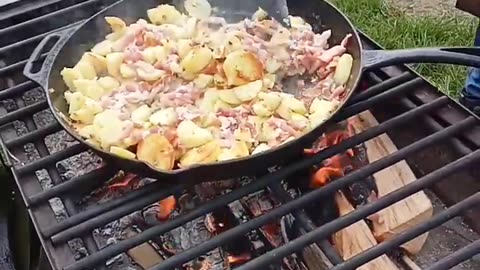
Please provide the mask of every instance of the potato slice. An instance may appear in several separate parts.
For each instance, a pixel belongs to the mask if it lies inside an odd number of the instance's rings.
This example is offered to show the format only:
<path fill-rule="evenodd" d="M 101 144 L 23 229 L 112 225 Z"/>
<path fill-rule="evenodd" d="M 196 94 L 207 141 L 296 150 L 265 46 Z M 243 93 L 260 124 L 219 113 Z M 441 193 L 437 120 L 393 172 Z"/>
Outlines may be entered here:
<path fill-rule="evenodd" d="M 88 61 L 84 60 L 80 60 L 75 66 L 74 69 L 78 70 L 82 77 L 82 78 L 91 80 L 96 78 L 97 76 L 97 74 L 94 65 Z"/>
<path fill-rule="evenodd" d="M 262 79 L 264 74 L 263 65 L 257 57 L 252 53 L 239 50 L 241 51 L 235 51 L 227 55 L 223 65 L 223 68 L 228 81 L 227 81 L 229 85 L 241 85 Z"/>
<path fill-rule="evenodd" d="M 185 8 L 189 15 L 196 18 L 201 19 L 206 19 L 210 16 L 212 12 L 212 8 L 210 4 L 207 0 L 185 0 L 184 5 Z"/>
<path fill-rule="evenodd" d="M 214 139 L 212 133 L 207 129 L 201 128 L 193 122 L 189 120 L 185 120 L 180 123 L 177 128 L 177 132 L 180 144 L 188 148 L 194 148 L 206 144 Z"/>
<path fill-rule="evenodd" d="M 102 77 L 97 80 L 98 84 L 104 89 L 104 93 L 106 93 L 107 94 L 112 92 L 120 87 L 120 82 L 115 79 L 115 78 L 108 76 L 104 77 Z"/>
<path fill-rule="evenodd" d="M 143 80 L 150 82 L 152 82 L 156 81 L 160 79 L 165 75 L 166 75 L 166 71 L 157 69 L 155 67 L 148 63 L 143 61 L 138 61 L 136 64 L 138 77 Z"/>
<path fill-rule="evenodd" d="M 264 93 L 266 92 L 260 92 L 258 95 L 258 96 L 264 103 L 268 108 L 269 109 L 274 111 L 280 106 L 282 99 L 279 94 L 272 92 Z"/>
<path fill-rule="evenodd" d="M 336 85 L 340 86 L 345 85 L 348 81 L 350 77 L 352 69 L 353 63 L 353 57 L 349 54 L 343 54 L 339 59 L 336 68 L 335 73 L 333 78 Z"/>
<path fill-rule="evenodd" d="M 223 148 L 221 153 L 220 153 L 218 157 L 218 161 L 223 161 L 235 159 L 249 156 L 250 154 L 249 148 L 246 142 L 240 141 L 235 141 L 232 146 L 231 148 Z"/>
<path fill-rule="evenodd" d="M 94 119 L 95 116 L 102 111 L 102 108 L 99 103 L 98 103 L 91 99 L 87 98 L 86 97 L 85 103 L 81 108 L 71 113 L 71 116 L 70 114 L 71 119 L 79 122 L 83 124 L 87 124 L 88 125 L 93 123 Z"/>
<path fill-rule="evenodd" d="M 274 114 L 274 110 L 269 109 L 263 100 L 262 102 L 260 102 L 253 104 L 252 108 L 254 113 L 258 116 L 263 117 L 269 117 L 273 115 Z"/>
<path fill-rule="evenodd" d="M 214 76 L 210 75 L 203 74 L 199 74 L 194 80 L 193 83 L 194 81 L 195 86 L 201 89 L 205 89 L 206 88 L 213 83 L 213 80 Z"/>
<path fill-rule="evenodd" d="M 152 109 L 147 105 L 143 105 L 133 111 L 131 115 L 131 119 L 135 124 L 142 125 L 148 120 L 152 113 Z"/>
<path fill-rule="evenodd" d="M 258 140 L 261 142 L 267 142 L 275 140 L 279 135 L 279 132 L 268 123 L 263 121 L 260 134 L 258 136 Z"/>
<path fill-rule="evenodd" d="M 106 17 L 105 18 L 106 22 L 109 24 L 112 30 L 112 32 L 121 32 L 125 30 L 126 28 L 126 23 L 121 19 L 117 17 L 114 17 L 108 16 Z"/>
<path fill-rule="evenodd" d="M 74 84 L 72 83 L 76 80 L 84 78 L 78 69 L 69 68 L 65 68 L 61 71 L 61 75 L 64 81 L 68 88 L 72 90 L 76 90 Z"/>
<path fill-rule="evenodd" d="M 111 153 L 118 156 L 122 158 L 129 159 L 135 159 L 136 155 L 136 154 L 132 152 L 122 148 L 114 146 L 113 146 L 111 147 L 110 148 L 110 153 Z"/>
<path fill-rule="evenodd" d="M 152 23 L 157 25 L 166 24 L 176 24 L 182 21 L 182 15 L 174 6 L 166 4 L 162 4 L 164 5 L 159 5 L 158 7 L 151 9 L 148 10 L 147 13 L 149 19 Z"/>
<path fill-rule="evenodd" d="M 237 98 L 243 102 L 249 101 L 257 97 L 257 96 L 260 92 L 262 90 L 263 84 L 262 80 L 258 80 L 247 84 L 236 87 L 232 89 L 237 97 Z"/>
<path fill-rule="evenodd" d="M 339 101 L 333 100 L 331 101 L 315 99 L 312 103 L 311 107 L 310 108 L 311 115 L 309 116 L 310 124 L 312 129 L 315 128 L 330 118 L 334 111 L 338 108 L 339 104 Z"/>
<path fill-rule="evenodd" d="M 264 20 L 268 17 L 268 13 L 266 11 L 259 7 L 256 12 L 252 15 L 252 19 L 255 20 L 259 21 Z"/>
<path fill-rule="evenodd" d="M 139 160 L 146 162 L 150 164 L 156 168 L 163 170 L 169 170 L 173 169 L 175 162 L 175 151 L 173 147 L 167 139 L 163 136 L 159 134 L 151 134 L 144 139 L 138 144 L 137 151 L 137 156 Z"/>
<path fill-rule="evenodd" d="M 98 141 L 103 149 L 109 149 L 111 145 L 116 145 L 120 143 L 123 135 L 123 131 L 127 124 L 127 123 L 120 120 L 116 112 L 112 110 L 107 110 L 98 114 L 94 117 L 93 124 L 95 130 L 94 134 L 94 138 Z"/>
<path fill-rule="evenodd" d="M 213 54 L 211 50 L 205 47 L 196 47 L 189 51 L 188 53 L 181 62 L 181 66 L 183 67 L 185 71 L 189 73 L 194 74 L 198 73 L 208 66 L 213 59 Z"/>
<path fill-rule="evenodd" d="M 80 92 L 65 92 L 65 97 L 69 105 L 69 114 L 73 113 L 73 112 L 78 110 L 82 108 L 84 105 L 86 101 L 86 99 L 84 95 Z"/>
<path fill-rule="evenodd" d="M 271 149 L 271 147 L 264 143 L 261 144 L 260 144 L 252 151 L 252 155 L 254 155 L 262 152 L 267 151 Z"/>
<path fill-rule="evenodd" d="M 89 62 L 93 65 L 96 72 L 96 74 L 101 74 L 106 72 L 107 70 L 107 66 L 106 59 L 104 56 L 90 52 L 88 52 L 84 54 L 81 60 L 81 61 L 84 60 Z"/>
<path fill-rule="evenodd" d="M 227 90 L 218 90 L 218 93 L 220 100 L 224 101 L 226 103 L 233 105 L 238 105 L 242 103 L 242 100 L 239 99 L 232 88 Z"/>
<path fill-rule="evenodd" d="M 93 138 L 95 130 L 93 125 L 87 125 L 83 127 L 79 129 L 78 128 L 78 132 L 80 136 L 86 139 L 90 139 Z"/>
<path fill-rule="evenodd" d="M 120 66 L 121 66 L 124 59 L 124 54 L 120 52 L 113 52 L 115 53 L 111 53 L 106 56 L 107 66 L 107 70 L 109 74 L 115 77 L 121 77 L 120 70 Z"/>
<path fill-rule="evenodd" d="M 261 89 L 266 91 L 273 88 L 275 86 L 276 80 L 276 75 L 274 74 L 266 74 L 263 79 L 263 89 Z"/>
<path fill-rule="evenodd" d="M 187 39 L 181 39 L 177 41 L 177 52 L 181 59 L 183 59 L 189 52 L 189 51 L 193 49 L 191 40 Z"/>
<path fill-rule="evenodd" d="M 220 100 L 217 100 L 214 106 L 214 112 L 217 112 L 223 109 L 224 110 L 232 109 L 232 106 L 229 104 L 219 99 Z"/>
<path fill-rule="evenodd" d="M 291 115 L 292 113 L 296 113 L 301 115 L 305 115 L 307 112 L 307 110 L 304 103 L 301 101 L 293 97 L 285 96 L 282 100 L 282 101 L 280 105 L 277 109 L 276 111 L 279 116 L 286 120 L 291 120 L 292 116 Z"/>
<path fill-rule="evenodd" d="M 199 164 L 204 164 L 211 163 L 217 161 L 218 157 L 221 152 L 220 144 L 216 141 L 212 141 L 197 148 L 194 148 L 188 151 L 181 157 L 180 162 L 180 167 L 185 167 L 194 165 Z"/>
<path fill-rule="evenodd" d="M 96 80 L 95 80 L 78 79 L 73 82 L 76 89 L 80 92 L 85 96 L 90 98 L 94 100 L 100 100 L 100 98 L 104 95 L 104 91 L 102 87 L 98 84 Z"/>
<path fill-rule="evenodd" d="M 151 115 L 149 119 L 150 122 L 155 125 L 168 126 L 172 126 L 176 124 L 178 120 L 178 115 L 174 108 L 168 108 L 156 112 Z"/>
<path fill-rule="evenodd" d="M 123 78 L 128 79 L 133 79 L 137 77 L 137 70 L 130 65 L 128 64 L 122 63 L 120 66 L 120 73 Z"/>
<path fill-rule="evenodd" d="M 218 91 L 215 89 L 210 89 L 205 92 L 203 97 L 201 100 L 198 105 L 199 109 L 203 111 L 204 112 L 215 112 L 215 105 L 216 103 L 219 99 Z"/>
<path fill-rule="evenodd" d="M 98 55 L 105 56 L 113 51 L 112 46 L 113 46 L 113 42 L 109 40 L 105 40 L 101 42 L 96 44 L 91 50 L 91 52 L 96 54 Z"/>

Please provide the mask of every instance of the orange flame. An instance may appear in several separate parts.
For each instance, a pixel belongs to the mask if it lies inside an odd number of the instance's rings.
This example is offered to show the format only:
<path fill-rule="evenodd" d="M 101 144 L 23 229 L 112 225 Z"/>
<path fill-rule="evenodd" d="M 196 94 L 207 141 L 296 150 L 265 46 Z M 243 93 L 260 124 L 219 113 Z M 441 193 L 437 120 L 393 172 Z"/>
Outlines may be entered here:
<path fill-rule="evenodd" d="M 158 220 L 159 220 L 163 221 L 168 219 L 172 213 L 176 208 L 176 200 L 174 196 L 171 196 L 164 199 L 159 202 L 159 211 L 156 216 Z"/>
<path fill-rule="evenodd" d="M 123 177 L 113 183 L 109 185 L 108 184 L 108 189 L 112 191 L 114 191 L 131 187 L 137 184 L 140 179 L 137 175 L 129 173 Z"/>
<path fill-rule="evenodd" d="M 228 261 L 230 265 L 242 264 L 248 261 L 252 258 L 250 253 L 242 253 L 244 254 L 236 255 L 229 255 L 227 258 Z"/>

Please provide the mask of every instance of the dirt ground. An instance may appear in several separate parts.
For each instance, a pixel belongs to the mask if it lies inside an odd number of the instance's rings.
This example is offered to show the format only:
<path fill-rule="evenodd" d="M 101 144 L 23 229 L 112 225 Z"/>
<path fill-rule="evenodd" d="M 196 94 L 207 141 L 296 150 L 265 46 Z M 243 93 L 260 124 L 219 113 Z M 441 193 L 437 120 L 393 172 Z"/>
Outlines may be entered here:
<path fill-rule="evenodd" d="M 468 14 L 459 10 L 455 8 L 456 0 L 386 0 L 410 13 L 415 14 L 448 15 L 446 16 L 455 14 L 468 16 Z"/>

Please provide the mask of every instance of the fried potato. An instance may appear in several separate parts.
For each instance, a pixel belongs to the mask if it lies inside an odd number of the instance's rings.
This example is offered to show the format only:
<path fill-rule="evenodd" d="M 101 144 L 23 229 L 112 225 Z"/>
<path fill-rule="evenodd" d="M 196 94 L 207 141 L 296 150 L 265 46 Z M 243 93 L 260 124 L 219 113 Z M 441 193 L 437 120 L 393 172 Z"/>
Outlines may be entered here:
<path fill-rule="evenodd" d="M 105 40 L 101 42 L 96 44 L 91 50 L 91 52 L 98 55 L 105 56 L 113 51 L 112 46 L 113 46 L 113 42 L 109 40 Z"/>
<path fill-rule="evenodd" d="M 261 144 L 260 144 L 252 151 L 252 155 L 254 155 L 262 152 L 267 151 L 271 149 L 271 147 L 264 143 Z"/>
<path fill-rule="evenodd" d="M 232 88 L 227 90 L 218 90 L 219 99 L 228 104 L 234 105 L 238 105 L 242 103 L 242 100 L 239 99 Z"/>
<path fill-rule="evenodd" d="M 277 109 L 276 111 L 279 116 L 286 120 L 291 120 L 292 116 L 292 113 L 296 113 L 301 115 L 305 115 L 307 112 L 307 110 L 304 103 L 301 101 L 293 97 L 285 96 L 284 96 L 280 105 Z"/>
<path fill-rule="evenodd" d="M 260 92 L 262 89 L 263 85 L 263 81 L 262 80 L 258 80 L 253 82 L 239 86 L 236 87 L 232 89 L 236 96 L 240 101 L 245 102 L 249 101 L 257 97 L 257 96 Z"/>
<path fill-rule="evenodd" d="M 268 13 L 266 11 L 259 7 L 256 12 L 252 15 L 252 19 L 255 20 L 261 21 L 262 20 L 266 19 L 268 17 Z"/>
<path fill-rule="evenodd" d="M 109 149 L 111 146 L 120 144 L 124 132 L 123 131 L 127 124 L 126 122 L 120 120 L 115 112 L 111 110 L 107 110 L 100 113 L 95 116 L 93 121 L 94 131 L 94 137 L 100 144 L 103 149 Z"/>
<path fill-rule="evenodd" d="M 264 93 L 266 92 L 260 92 L 258 95 L 258 96 L 263 102 L 267 108 L 274 111 L 280 106 L 282 99 L 279 94 L 278 94 L 274 92 L 270 92 Z"/>
<path fill-rule="evenodd" d="M 213 59 L 213 54 L 211 50 L 207 48 L 203 47 L 196 47 L 189 51 L 186 55 L 181 62 L 181 66 L 183 67 L 186 72 L 194 74 L 198 73 L 208 66 Z"/>
<path fill-rule="evenodd" d="M 80 92 L 65 92 L 65 97 L 69 106 L 69 114 L 70 114 L 80 109 L 84 106 L 86 99 L 84 95 Z"/>
<path fill-rule="evenodd" d="M 205 144 L 213 140 L 214 138 L 211 132 L 207 129 L 201 128 L 193 122 L 189 120 L 185 120 L 180 123 L 177 128 L 177 132 L 180 144 L 188 148 L 194 148 Z"/>
<path fill-rule="evenodd" d="M 246 142 L 240 141 L 235 141 L 232 146 L 231 148 L 223 148 L 217 159 L 219 160 L 217 161 L 224 161 L 239 158 L 246 157 L 250 155 L 249 147 L 248 146 Z"/>
<path fill-rule="evenodd" d="M 131 120 L 136 124 L 141 125 L 145 124 L 145 123 L 149 118 L 152 114 L 152 109 L 147 105 L 143 105 L 141 106 L 132 112 L 131 116 Z"/>
<path fill-rule="evenodd" d="M 134 159 L 136 158 L 136 154 L 132 152 L 122 148 L 114 146 L 113 146 L 111 147 L 110 148 L 110 153 L 111 153 L 118 156 L 122 158 L 129 159 Z"/>
<path fill-rule="evenodd" d="M 339 101 L 334 100 L 330 101 L 325 100 L 316 98 L 312 103 L 310 109 L 310 113 L 311 113 L 309 117 L 310 123 L 312 129 L 315 128 L 330 118 L 332 114 L 337 108 L 339 105 Z"/>
<path fill-rule="evenodd" d="M 70 90 L 76 90 L 74 84 L 72 83 L 76 80 L 84 78 L 78 69 L 70 68 L 65 68 L 61 71 L 61 75 L 65 83 Z"/>
<path fill-rule="evenodd" d="M 112 32 L 116 33 L 117 32 L 121 32 L 125 30 L 126 28 L 127 27 L 125 22 L 121 19 L 117 17 L 114 17 L 109 16 L 105 17 L 106 22 L 109 24 L 112 30 Z"/>
<path fill-rule="evenodd" d="M 188 151 L 181 157 L 179 166 L 186 167 L 197 164 L 204 164 L 211 163 L 217 161 L 218 157 L 221 152 L 220 144 L 216 141 L 212 141 L 197 148 L 194 148 Z"/>
<path fill-rule="evenodd" d="M 90 62 L 93 66 L 96 72 L 96 74 L 101 74 L 106 72 L 107 70 L 107 66 L 106 59 L 104 56 L 90 52 L 86 52 L 82 57 L 81 61 L 84 60 Z"/>
<path fill-rule="evenodd" d="M 99 103 L 91 99 L 87 98 L 86 97 L 84 105 L 79 109 L 74 111 L 70 114 L 70 118 L 83 124 L 87 124 L 88 125 L 93 123 L 94 119 L 95 116 L 102 111 L 102 108 Z"/>
<path fill-rule="evenodd" d="M 206 19 L 210 16 L 212 12 L 212 8 L 210 4 L 207 0 L 185 0 L 184 5 L 185 8 L 189 15 L 196 18 L 201 19 Z"/>
<path fill-rule="evenodd" d="M 178 119 L 178 115 L 174 108 L 167 108 L 162 110 L 161 110 L 154 113 L 150 116 L 149 120 L 152 124 L 156 125 L 167 126 L 172 126 L 177 123 Z"/>
<path fill-rule="evenodd" d="M 200 101 L 198 105 L 201 111 L 202 110 L 204 112 L 215 112 L 215 105 L 216 103 L 219 99 L 219 95 L 217 90 L 215 89 L 210 89 L 205 92 L 203 97 L 201 101 Z"/>
<path fill-rule="evenodd" d="M 269 123 L 265 122 L 262 123 L 261 131 L 258 136 L 258 140 L 261 142 L 267 142 L 275 140 L 279 135 L 279 134 Z"/>
<path fill-rule="evenodd" d="M 156 81 L 160 79 L 165 75 L 166 75 L 166 71 L 157 69 L 155 67 L 148 63 L 143 61 L 138 61 L 136 64 L 138 68 L 137 68 L 136 72 L 137 72 L 139 78 L 143 80 L 148 82 L 152 82 Z"/>
<path fill-rule="evenodd" d="M 258 116 L 263 117 L 269 117 L 273 115 L 275 111 L 268 108 L 264 101 L 260 102 L 258 102 L 254 104 L 253 104 L 252 108 L 254 113 Z"/>
<path fill-rule="evenodd" d="M 179 23 L 182 19 L 182 15 L 174 6 L 166 4 L 162 4 L 164 5 L 159 5 L 158 7 L 151 9 L 148 10 L 147 13 L 149 19 L 152 23 L 157 25 L 166 24 L 175 24 Z"/>
<path fill-rule="evenodd" d="M 343 54 L 339 59 L 336 68 L 335 73 L 333 78 L 336 85 L 343 85 L 347 83 L 349 78 L 350 78 L 351 73 L 353 64 L 353 57 L 349 54 Z"/>
<path fill-rule="evenodd" d="M 189 52 L 189 51 L 193 49 L 192 42 L 191 40 L 187 39 L 181 39 L 177 41 L 177 52 L 181 59 L 183 59 Z"/>
<path fill-rule="evenodd" d="M 76 90 L 80 92 L 85 96 L 94 100 L 100 100 L 100 99 L 104 94 L 104 89 L 98 84 L 97 80 L 78 79 L 73 82 Z"/>
<path fill-rule="evenodd" d="M 120 52 L 115 52 L 111 53 L 106 56 L 107 70 L 109 74 L 115 77 L 121 77 L 120 68 L 123 62 L 124 58 L 124 54 Z"/>
<path fill-rule="evenodd" d="M 223 67 L 229 85 L 241 85 L 262 79 L 264 74 L 263 65 L 257 57 L 252 53 L 239 50 L 241 51 L 235 51 L 227 55 L 227 56 L 224 62 Z"/>
<path fill-rule="evenodd" d="M 137 70 L 130 65 L 128 64 L 122 63 L 120 66 L 120 73 L 122 77 L 122 78 L 129 79 L 133 79 L 137 77 Z"/>
<path fill-rule="evenodd" d="M 220 100 L 217 100 L 214 106 L 214 112 L 217 112 L 223 109 L 223 110 L 227 110 L 232 108 L 233 107 L 229 104 L 219 99 Z"/>
<path fill-rule="evenodd" d="M 81 60 L 75 65 L 74 69 L 78 70 L 81 75 L 82 78 L 91 80 L 96 78 L 97 76 L 96 69 L 95 71 L 95 66 L 90 62 L 84 59 L 82 60 Z"/>
<path fill-rule="evenodd" d="M 93 125 L 87 125 L 82 127 L 77 130 L 80 136 L 86 139 L 92 139 L 94 135 L 95 130 Z"/>
<path fill-rule="evenodd" d="M 98 79 L 98 83 L 103 89 L 105 94 L 111 93 L 113 91 L 119 88 L 120 86 L 120 82 L 114 78 L 109 76 L 105 76 L 107 77 L 102 77 Z"/>
<path fill-rule="evenodd" d="M 206 88 L 212 84 L 214 79 L 214 76 L 205 74 L 200 74 L 194 79 L 193 83 L 194 81 L 195 86 L 201 89 L 205 89 Z"/>
<path fill-rule="evenodd" d="M 169 170 L 173 169 L 175 162 L 175 151 L 173 147 L 169 141 L 163 136 L 159 134 L 151 134 L 139 143 L 137 149 L 137 156 L 139 160 L 146 162 L 150 164 L 156 168 L 163 170 Z"/>

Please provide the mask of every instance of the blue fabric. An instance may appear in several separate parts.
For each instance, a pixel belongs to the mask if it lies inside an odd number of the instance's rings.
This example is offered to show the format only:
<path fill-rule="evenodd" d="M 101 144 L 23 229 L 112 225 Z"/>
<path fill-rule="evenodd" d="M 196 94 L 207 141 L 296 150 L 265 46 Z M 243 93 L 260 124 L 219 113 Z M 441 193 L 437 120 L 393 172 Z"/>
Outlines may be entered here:
<path fill-rule="evenodd" d="M 470 68 L 468 72 L 467 77 L 465 88 L 465 95 L 469 97 L 470 98 L 476 99 L 480 99 L 480 69 L 478 68 Z M 479 47 L 480 47 L 480 26 L 477 28 L 477 32 L 475 37 L 474 46 Z"/>

